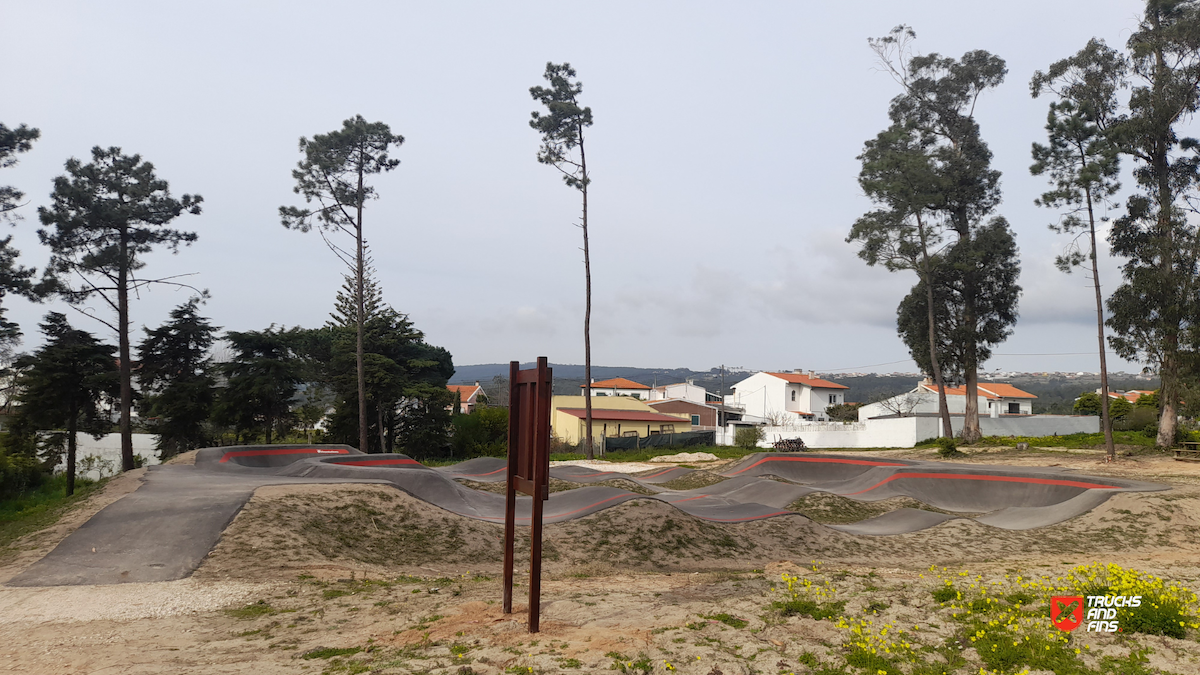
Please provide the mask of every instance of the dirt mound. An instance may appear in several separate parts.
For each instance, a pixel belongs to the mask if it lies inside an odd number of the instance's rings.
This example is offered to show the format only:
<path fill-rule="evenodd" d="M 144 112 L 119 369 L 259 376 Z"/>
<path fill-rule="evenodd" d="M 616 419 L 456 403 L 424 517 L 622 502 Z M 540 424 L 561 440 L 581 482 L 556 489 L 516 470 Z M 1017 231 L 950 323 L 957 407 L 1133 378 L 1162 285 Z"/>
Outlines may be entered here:
<path fill-rule="evenodd" d="M 707 487 L 721 482 L 728 479 L 718 474 L 704 470 L 697 470 L 668 482 L 659 485 L 666 489 L 683 491 Z"/>
<path fill-rule="evenodd" d="M 545 526 L 544 567 L 549 574 L 572 574 L 580 570 L 683 571 L 760 568 L 771 562 L 820 560 L 872 565 L 887 559 L 889 565 L 916 569 L 936 564 L 1054 556 L 1077 562 L 1116 552 L 1168 551 L 1200 536 L 1200 506 L 1195 493 L 1118 494 L 1091 512 L 1069 521 L 1031 531 L 1001 530 L 962 518 L 922 531 L 885 537 L 859 536 L 832 530 L 799 514 L 743 523 L 716 523 L 697 519 L 655 500 L 636 500 L 575 520 Z M 347 576 L 350 570 L 371 575 L 496 573 L 502 563 L 502 525 L 481 522 L 446 512 L 385 485 L 295 485 L 261 488 L 225 532 L 225 536 L 196 573 L 199 578 L 261 579 L 302 570 L 329 570 L 332 577 Z M 845 512 L 840 497 L 826 496 L 800 500 L 804 509 L 827 522 Z M 518 527 L 518 560 L 525 565 L 528 529 Z M 897 499 L 855 507 L 892 509 L 912 506 Z"/>
<path fill-rule="evenodd" d="M 939 513 L 951 513 L 930 506 L 910 497 L 899 497 L 873 502 L 859 501 L 831 493 L 813 492 L 788 505 L 788 509 L 802 514 L 812 520 L 824 524 L 847 524 L 859 522 L 904 508 L 919 509 Z M 956 516 L 972 517 L 980 514 L 952 513 Z"/>
<path fill-rule="evenodd" d="M 548 488 L 551 493 L 592 486 L 606 486 L 646 495 L 657 493 L 653 490 L 633 481 L 621 478 L 584 483 L 550 477 L 548 483 Z M 461 478 L 455 478 L 455 481 L 464 486 L 472 489 L 500 494 L 506 494 L 506 482 L 482 482 Z"/>

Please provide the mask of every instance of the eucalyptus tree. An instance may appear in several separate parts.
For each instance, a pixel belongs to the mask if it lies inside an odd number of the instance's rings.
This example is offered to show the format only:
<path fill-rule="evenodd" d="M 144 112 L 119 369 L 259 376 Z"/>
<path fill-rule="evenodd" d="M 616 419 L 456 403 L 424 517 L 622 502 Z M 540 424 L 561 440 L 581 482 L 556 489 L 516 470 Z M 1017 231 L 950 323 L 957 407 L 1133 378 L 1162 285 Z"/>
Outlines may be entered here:
<path fill-rule="evenodd" d="M 942 436 L 953 437 L 935 325 L 934 284 L 930 282 L 944 236 L 942 221 L 932 207 L 940 200 L 941 180 L 929 151 L 928 144 L 901 118 L 865 144 L 864 153 L 858 157 L 862 164 L 858 182 L 870 199 L 881 207 L 862 216 L 855 222 L 847 239 L 847 243 L 860 242 L 858 254 L 870 267 L 881 263 L 891 272 L 909 270 L 916 272 L 919 284 L 929 296 L 925 302 L 928 340 L 924 348 L 923 370 L 932 376 L 938 388 L 939 415 L 942 422 Z"/>
<path fill-rule="evenodd" d="M 542 145 L 537 155 L 538 162 L 553 166 L 560 172 L 566 185 L 581 192 L 582 214 L 580 225 L 583 236 L 583 252 L 585 275 L 585 307 L 584 330 L 585 368 L 584 378 L 586 458 L 591 459 L 594 453 L 592 431 L 590 322 L 592 293 L 588 231 L 588 191 L 590 180 L 586 159 L 584 130 L 593 124 L 591 107 L 580 107 L 579 97 L 582 92 L 582 84 L 576 80 L 576 73 L 569 63 L 557 64 L 548 62 L 543 76 L 551 87 L 534 86 L 530 88 L 531 97 L 546 107 L 545 112 L 535 111 L 531 113 L 530 126 L 542 135 Z"/>
<path fill-rule="evenodd" d="M 369 123 L 360 115 L 344 121 L 342 129 L 308 139 L 301 136 L 299 147 L 304 156 L 292 174 L 296 182 L 294 192 L 303 196 L 308 206 L 302 208 L 281 206 L 279 210 L 283 227 L 307 232 L 316 227 L 328 247 L 355 275 L 356 333 L 356 363 L 359 410 L 358 444 L 365 452 L 368 442 L 368 427 L 364 362 L 364 334 L 365 316 L 364 281 L 366 266 L 363 214 L 366 202 L 378 198 L 376 190 L 365 181 L 370 176 L 393 170 L 400 162 L 388 155 L 390 149 L 403 143 L 404 137 L 392 133 L 388 125 L 382 122 Z M 354 250 L 349 252 L 329 239 L 328 232 L 339 232 L 353 238 Z"/>
<path fill-rule="evenodd" d="M 926 345 L 930 342 L 929 325 L 936 325 L 936 353 L 940 355 L 943 374 L 948 379 L 965 383 L 969 364 L 985 362 L 991 355 L 991 348 L 1008 337 L 1017 318 L 1016 308 L 1021 289 L 1017 282 L 1019 274 L 1018 252 L 1015 239 L 1006 220 L 995 216 L 985 224 L 972 229 L 970 246 L 953 246 L 940 256 L 928 281 L 923 280 L 901 301 L 897 314 L 898 331 L 920 367 L 927 372 L 930 367 Z M 974 311 L 971 315 L 964 310 L 968 291 L 974 294 Z M 932 324 L 927 320 L 932 300 L 935 320 Z"/>
<path fill-rule="evenodd" d="M 1108 341 L 1120 357 L 1156 365 L 1161 380 L 1159 425 L 1156 444 L 1165 447 L 1175 444 L 1184 365 L 1197 348 L 1200 283 L 1197 279 L 1200 235 L 1195 224 L 1198 139 L 1181 137 L 1185 125 L 1200 107 L 1200 4 L 1194 0 L 1149 0 L 1138 28 L 1128 40 L 1131 80 L 1128 111 L 1112 129 L 1112 137 L 1135 162 L 1134 175 L 1138 192 L 1127 199 L 1125 215 L 1116 220 L 1110 236 L 1113 254 L 1127 258 L 1122 270 L 1124 282 L 1108 300 L 1109 325 L 1116 333 Z"/>
<path fill-rule="evenodd" d="M 1030 83 L 1034 98 L 1044 94 L 1053 96 L 1047 118 L 1048 145 L 1033 143 L 1032 175 L 1047 175 L 1053 187 L 1034 201 L 1037 205 L 1065 211 L 1059 221 L 1050 225 L 1052 231 L 1073 236 L 1065 254 L 1058 257 L 1055 264 L 1067 274 L 1075 267 L 1086 267 L 1092 278 L 1095 300 L 1101 383 L 1100 409 L 1108 460 L 1116 457 L 1109 406 L 1103 297 L 1099 272 L 1096 229 L 1098 220 L 1108 220 L 1096 213 L 1113 205 L 1111 199 L 1119 192 L 1120 148 L 1110 133 L 1118 117 L 1117 91 L 1124 85 L 1128 64 L 1122 54 L 1093 38 L 1082 50 L 1073 56 L 1053 63 L 1046 72 L 1038 71 Z M 1085 239 L 1086 254 L 1081 248 L 1080 239 Z"/>
<path fill-rule="evenodd" d="M 918 135 L 942 178 L 938 197 L 930 206 L 944 219 L 948 232 L 953 234 L 952 248 L 972 247 L 976 239 L 972 233 L 982 226 L 1000 201 L 999 172 L 991 168 L 992 153 L 982 139 L 974 114 L 980 95 L 1003 82 L 1007 69 L 1004 60 L 983 50 L 968 51 L 959 60 L 937 54 L 914 55 L 909 47 L 916 34 L 908 26 L 898 26 L 887 36 L 869 41 L 881 64 L 903 89 L 891 102 L 889 116 L 894 120 L 901 119 Z M 962 438 L 970 444 L 981 439 L 978 405 L 978 369 L 982 338 L 977 327 L 989 319 L 979 316 L 979 295 L 988 291 L 982 287 L 984 270 L 964 270 L 960 280 L 964 352 L 963 376 L 966 387 L 966 407 Z M 959 257 L 964 260 L 976 255 L 965 251 Z M 1003 315 L 1015 317 L 1015 306 Z M 1008 295 L 1014 302 L 1019 293 Z"/>
<path fill-rule="evenodd" d="M 20 358 L 21 375 L 19 379 L 21 407 L 15 427 L 33 432 L 40 429 L 66 429 L 66 495 L 74 494 L 76 468 L 76 435 L 80 432 L 91 433 L 97 440 L 111 428 L 111 422 L 104 413 L 100 402 L 117 394 L 119 386 L 112 346 L 101 344 L 91 333 L 73 328 L 63 314 L 50 312 L 41 327 L 47 342 L 34 354 Z"/>
<path fill-rule="evenodd" d="M 39 218 L 45 228 L 38 231 L 39 239 L 52 250 L 47 272 L 57 281 L 53 291 L 75 306 L 97 297 L 117 315 L 114 323 L 89 312 L 83 312 L 116 332 L 119 342 L 121 466 L 124 472 L 134 468 L 130 416 L 133 400 L 130 340 L 130 295 L 151 284 L 187 285 L 176 281 L 182 274 L 153 279 L 138 276 L 144 265 L 143 257 L 160 246 L 174 252 L 198 239 L 196 234 L 167 227 L 183 213 L 200 214 L 201 196 L 184 194 L 180 199 L 172 198 L 167 181 L 158 178 L 152 164 L 141 159 L 140 155 L 126 155 L 117 147 L 104 148 L 92 148 L 92 161 L 86 164 L 73 158 L 66 162 L 66 175 L 55 178 L 50 206 L 38 208 Z"/>

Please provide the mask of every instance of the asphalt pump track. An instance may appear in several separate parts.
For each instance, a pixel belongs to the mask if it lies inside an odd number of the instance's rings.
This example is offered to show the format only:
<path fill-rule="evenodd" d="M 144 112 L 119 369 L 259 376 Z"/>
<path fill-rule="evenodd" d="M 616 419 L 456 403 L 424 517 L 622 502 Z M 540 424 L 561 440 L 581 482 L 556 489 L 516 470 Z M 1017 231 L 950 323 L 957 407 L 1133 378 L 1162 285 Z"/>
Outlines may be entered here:
<path fill-rule="evenodd" d="M 504 521 L 504 495 L 465 487 L 456 478 L 479 482 L 504 482 L 506 459 L 480 458 L 432 469 L 402 454 L 366 454 L 344 445 L 273 445 L 199 449 L 194 465 L 149 466 L 141 487 L 98 512 L 49 553 L 9 581 L 9 586 L 45 586 L 166 581 L 189 577 L 218 542 L 222 533 L 259 486 L 331 483 L 385 484 L 460 516 L 495 523 Z M 754 453 L 718 472 L 725 480 L 707 487 L 679 491 L 661 487 L 696 470 L 674 466 L 633 475 L 569 465 L 551 467 L 550 477 L 583 484 L 622 479 L 636 483 L 654 494 L 640 494 L 602 484 L 552 493 L 544 508 L 544 523 L 556 523 L 578 518 L 636 499 L 660 500 L 691 516 L 711 522 L 734 523 L 780 517 L 807 518 L 785 508 L 808 493 L 823 492 L 865 502 L 908 496 L 938 510 L 902 508 L 857 523 L 825 526 L 854 535 L 893 535 L 926 529 L 956 518 L 970 518 L 989 526 L 1011 530 L 1034 529 L 1067 520 L 1095 508 L 1116 493 L 1166 490 L 1166 485 L 1107 477 L 1092 477 L 1057 468 L 1011 467 L 875 458 L 861 454 Z M 531 498 L 520 496 L 517 505 L 517 525 L 529 525 Z"/>

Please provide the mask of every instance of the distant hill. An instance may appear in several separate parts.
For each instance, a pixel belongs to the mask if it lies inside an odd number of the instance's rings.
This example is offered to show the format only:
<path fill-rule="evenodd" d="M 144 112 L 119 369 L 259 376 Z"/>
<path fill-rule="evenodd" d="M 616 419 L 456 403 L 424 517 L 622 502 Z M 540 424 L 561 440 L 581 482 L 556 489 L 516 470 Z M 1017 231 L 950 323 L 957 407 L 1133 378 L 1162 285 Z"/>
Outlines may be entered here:
<path fill-rule="evenodd" d="M 621 377 L 649 386 L 677 383 L 691 378 L 699 385 L 714 393 L 719 393 L 721 389 L 721 369 L 706 371 L 694 371 L 684 368 L 649 368 L 598 366 L 592 366 L 592 378 L 599 380 Z M 477 381 L 487 387 L 497 377 L 506 378 L 509 371 L 509 364 L 479 364 L 458 366 L 449 383 L 456 384 L 469 384 Z M 554 394 L 578 394 L 580 386 L 584 383 L 584 366 L 576 364 L 551 364 L 554 374 Z M 726 394 L 729 386 L 749 376 L 749 372 L 734 374 L 725 372 Z M 521 363 L 522 369 L 535 367 L 535 363 Z"/>

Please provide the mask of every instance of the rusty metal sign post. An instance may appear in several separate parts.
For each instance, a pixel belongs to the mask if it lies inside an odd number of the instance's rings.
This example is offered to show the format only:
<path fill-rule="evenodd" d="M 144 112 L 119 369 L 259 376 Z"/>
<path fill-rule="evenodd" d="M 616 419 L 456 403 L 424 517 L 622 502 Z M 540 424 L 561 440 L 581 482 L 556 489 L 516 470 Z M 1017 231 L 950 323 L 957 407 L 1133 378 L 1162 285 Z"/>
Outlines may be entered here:
<path fill-rule="evenodd" d="M 549 450 L 552 372 L 546 357 L 539 357 L 535 369 L 520 370 L 519 362 L 510 362 L 510 378 L 507 479 L 504 540 L 504 572 L 503 613 L 512 613 L 512 601 L 517 491 L 532 497 L 530 528 L 531 550 L 529 588 L 528 629 L 532 634 L 539 631 L 541 565 L 542 555 L 543 502 L 548 499 Z"/>

